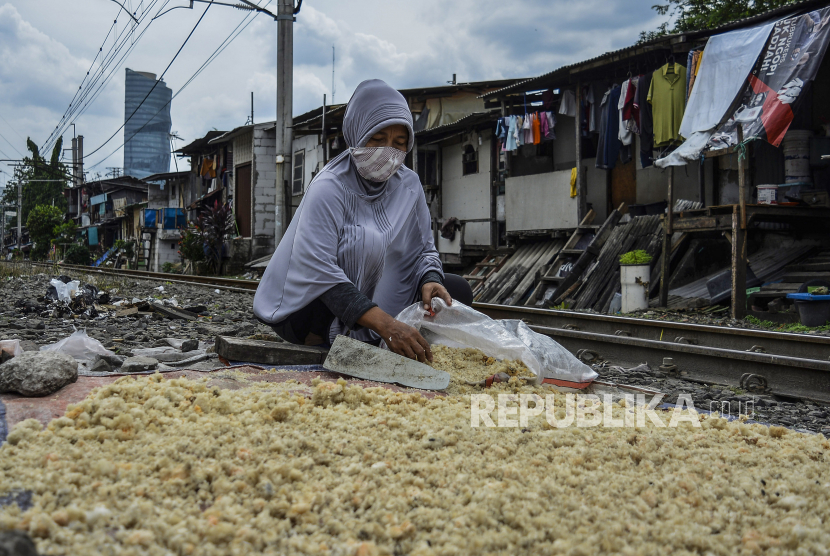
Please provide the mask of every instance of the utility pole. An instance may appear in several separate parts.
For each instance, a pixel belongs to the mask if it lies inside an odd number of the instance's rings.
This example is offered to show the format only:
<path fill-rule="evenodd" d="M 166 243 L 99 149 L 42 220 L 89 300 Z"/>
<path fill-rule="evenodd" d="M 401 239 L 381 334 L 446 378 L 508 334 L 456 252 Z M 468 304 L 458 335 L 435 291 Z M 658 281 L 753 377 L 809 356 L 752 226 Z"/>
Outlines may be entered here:
<path fill-rule="evenodd" d="M 299 12 L 301 1 L 295 9 L 293 0 L 279 0 L 277 20 L 277 89 L 276 112 L 276 151 L 275 244 L 279 243 L 287 227 L 290 205 L 290 193 L 287 188 L 291 170 L 291 152 L 293 137 L 293 130 L 291 126 L 293 122 L 293 29 L 294 15 Z"/>
<path fill-rule="evenodd" d="M 251 117 L 250 115 L 251 121 L 251 125 L 254 125 L 254 93 L 252 90 L 251 95 Z"/>
<path fill-rule="evenodd" d="M 77 155 L 78 179 L 78 183 L 84 183 L 84 173 L 83 166 L 84 168 L 83 139 L 83 135 L 79 135 L 77 138 Z"/>
<path fill-rule="evenodd" d="M 19 176 L 17 182 L 18 199 L 17 200 L 17 246 L 18 250 L 21 250 L 21 257 L 22 255 L 22 176 Z"/>
<path fill-rule="evenodd" d="M 79 185 L 78 174 L 78 169 L 77 165 L 78 163 L 77 142 L 77 138 L 73 137 L 71 142 L 72 162 L 73 187 Z"/>

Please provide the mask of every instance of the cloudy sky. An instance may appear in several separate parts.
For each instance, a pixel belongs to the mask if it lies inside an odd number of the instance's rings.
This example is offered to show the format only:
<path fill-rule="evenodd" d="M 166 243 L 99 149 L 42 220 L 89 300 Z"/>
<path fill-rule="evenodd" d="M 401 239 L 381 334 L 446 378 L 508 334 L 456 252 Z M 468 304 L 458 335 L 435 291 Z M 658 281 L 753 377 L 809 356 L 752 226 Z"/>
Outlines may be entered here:
<path fill-rule="evenodd" d="M 650 9 L 655 0 L 344 0 L 306 0 L 294 26 L 294 114 L 299 114 L 321 105 L 323 93 L 332 96 L 332 46 L 336 47 L 335 101 L 345 102 L 357 84 L 368 78 L 381 78 L 397 88 L 442 85 L 456 73 L 460 82 L 532 76 L 636 42 L 640 31 L 653 29 L 663 20 Z M 194 9 L 174 9 L 152 20 L 154 16 L 176 6 L 188 6 L 188 0 L 121 0 L 141 21 L 137 27 L 113 0 L 0 0 L 0 158 L 19 158 L 25 151 L 25 137 L 30 137 L 40 146 L 47 142 L 89 71 L 95 85 L 84 99 L 83 113 L 72 115 L 78 133 L 85 136 L 85 153 L 101 148 L 87 159 L 86 171 L 106 173 L 108 167 L 122 167 L 123 120 L 124 68 L 161 74 L 208 6 L 197 2 Z M 273 20 L 224 6 L 211 6 L 164 78 L 175 95 L 236 28 L 241 32 L 172 102 L 173 128 L 186 143 L 213 129 L 226 130 L 245 123 L 250 110 L 250 95 L 253 90 L 256 122 L 272 120 L 275 114 L 276 25 Z M 101 60 L 120 44 L 121 51 L 102 68 Z M 260 4 L 276 10 L 276 0 L 259 0 Z M 67 148 L 73 132 L 71 126 L 63 134 Z M 0 163 L 0 170 L 12 172 L 5 163 Z"/>

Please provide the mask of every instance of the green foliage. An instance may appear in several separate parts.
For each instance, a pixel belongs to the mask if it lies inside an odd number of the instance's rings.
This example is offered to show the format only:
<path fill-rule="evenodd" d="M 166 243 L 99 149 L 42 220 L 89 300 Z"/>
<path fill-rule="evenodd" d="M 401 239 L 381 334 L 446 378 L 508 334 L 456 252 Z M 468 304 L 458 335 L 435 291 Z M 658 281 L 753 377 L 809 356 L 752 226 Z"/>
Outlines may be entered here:
<path fill-rule="evenodd" d="M 181 268 L 179 264 L 170 262 L 165 262 L 162 266 L 162 272 L 167 273 L 180 273 Z"/>
<path fill-rule="evenodd" d="M 758 318 L 751 315 L 746 317 L 745 316 L 745 321 L 756 326 L 771 330 L 777 331 L 797 333 L 809 332 L 813 331 L 820 332 L 825 332 L 830 331 L 830 324 L 816 327 L 808 327 L 798 323 L 782 324 L 771 321 L 758 319 Z"/>
<path fill-rule="evenodd" d="M 52 240 L 55 236 L 55 232 L 59 229 L 63 222 L 64 216 L 64 211 L 58 207 L 46 205 L 38 205 L 30 211 L 26 224 L 30 237 L 35 244 L 29 257 L 33 260 L 44 260 L 48 253 Z"/>
<path fill-rule="evenodd" d="M 63 260 L 65 264 L 81 265 L 88 266 L 91 262 L 90 250 L 85 245 L 76 244 L 69 247 L 66 252 Z"/>
<path fill-rule="evenodd" d="M 205 257 L 203 240 L 197 229 L 189 227 L 183 230 L 181 238 L 179 242 L 179 255 L 186 260 L 193 262 L 201 262 Z"/>
<path fill-rule="evenodd" d="M 642 265 L 649 264 L 653 257 L 643 250 L 634 250 L 636 251 L 631 251 L 624 254 L 620 257 L 620 264 L 627 265 Z"/>
<path fill-rule="evenodd" d="M 658 4 L 651 7 L 660 15 L 668 16 L 673 22 L 672 26 L 668 21 L 663 23 L 654 31 L 645 31 L 640 33 L 640 42 L 650 41 L 665 35 L 700 30 L 712 29 L 729 22 L 761 14 L 770 10 L 796 3 L 800 0 L 664 0 L 666 4 Z"/>
<path fill-rule="evenodd" d="M 74 221 L 70 220 L 55 227 L 52 233 L 52 243 L 58 246 L 69 243 L 74 243 L 77 232 L 77 226 Z"/>
<path fill-rule="evenodd" d="M 196 228 L 205 248 L 205 260 L 216 275 L 220 273 L 223 253 L 224 240 L 234 227 L 233 214 L 229 203 L 220 204 L 217 200 L 213 206 L 205 208 L 197 219 Z"/>
<path fill-rule="evenodd" d="M 130 261 L 134 256 L 134 251 L 135 241 L 131 240 L 122 240 L 120 239 L 115 241 L 114 246 L 119 250 L 123 251 L 124 256 Z"/>
<path fill-rule="evenodd" d="M 53 205 L 65 213 L 68 205 L 63 193 L 68 183 L 67 167 L 59 161 L 62 150 L 62 138 L 58 138 L 52 150 L 51 156 L 48 162 L 40 153 L 38 147 L 31 139 L 27 139 L 27 148 L 32 155 L 23 158 L 23 165 L 15 170 L 15 181 L 22 181 L 22 205 L 21 209 L 23 222 L 28 222 L 29 213 L 38 205 Z M 3 197 L 3 202 L 13 205 L 17 205 L 17 186 L 10 185 L 5 190 Z M 56 181 L 32 181 L 34 180 L 58 180 Z M 14 220 L 12 225 L 16 225 L 16 216 Z"/>

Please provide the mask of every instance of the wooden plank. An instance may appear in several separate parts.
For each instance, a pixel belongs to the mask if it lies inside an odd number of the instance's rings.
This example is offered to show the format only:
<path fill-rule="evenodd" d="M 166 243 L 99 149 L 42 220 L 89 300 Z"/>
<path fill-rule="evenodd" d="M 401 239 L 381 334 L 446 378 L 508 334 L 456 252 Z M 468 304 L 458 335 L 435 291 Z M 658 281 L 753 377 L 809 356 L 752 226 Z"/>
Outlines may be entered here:
<path fill-rule="evenodd" d="M 216 336 L 215 349 L 217 354 L 230 361 L 242 361 L 272 365 L 299 365 L 322 364 L 329 350 L 317 347 L 239 338 L 222 336 Z"/>
<path fill-rule="evenodd" d="M 664 231 L 662 245 L 662 250 L 660 278 L 660 286 L 659 307 L 668 308 L 669 290 L 670 276 L 669 276 L 671 257 L 671 236 L 668 231 L 668 221 L 664 219 Z"/>
<path fill-rule="evenodd" d="M 159 305 L 155 303 L 151 303 L 150 306 L 151 310 L 161 314 L 166 317 L 173 319 L 194 320 L 198 319 L 198 315 L 182 309 L 168 306 Z"/>
<path fill-rule="evenodd" d="M 732 235 L 733 239 L 732 246 L 732 261 L 731 259 L 732 276 L 731 315 L 734 320 L 743 319 L 746 314 L 746 281 L 747 259 L 746 231 L 741 226 L 740 217 L 741 219 L 740 207 L 736 205 L 733 212 L 733 216 Z"/>
<path fill-rule="evenodd" d="M 716 230 L 718 226 L 718 217 L 694 217 L 692 218 L 679 218 L 673 222 L 673 230 L 680 231 L 686 230 L 690 231 L 707 230 Z"/>
<path fill-rule="evenodd" d="M 746 200 L 747 187 L 746 180 L 745 160 L 739 156 L 738 164 L 739 180 L 739 195 L 740 219 L 741 229 L 746 231 L 747 223 Z M 743 143 L 744 139 L 743 130 L 743 124 L 738 123 L 737 130 L 737 139 L 739 144 Z"/>

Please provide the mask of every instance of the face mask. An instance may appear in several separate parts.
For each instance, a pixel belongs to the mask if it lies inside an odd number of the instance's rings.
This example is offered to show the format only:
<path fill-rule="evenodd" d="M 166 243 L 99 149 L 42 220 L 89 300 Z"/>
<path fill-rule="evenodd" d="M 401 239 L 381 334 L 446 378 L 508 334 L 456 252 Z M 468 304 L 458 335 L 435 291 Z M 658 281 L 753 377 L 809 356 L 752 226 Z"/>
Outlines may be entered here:
<path fill-rule="evenodd" d="M 394 175 L 403 163 L 407 153 L 393 147 L 359 147 L 350 149 L 350 153 L 360 175 L 367 180 L 375 182 L 384 182 Z"/>

